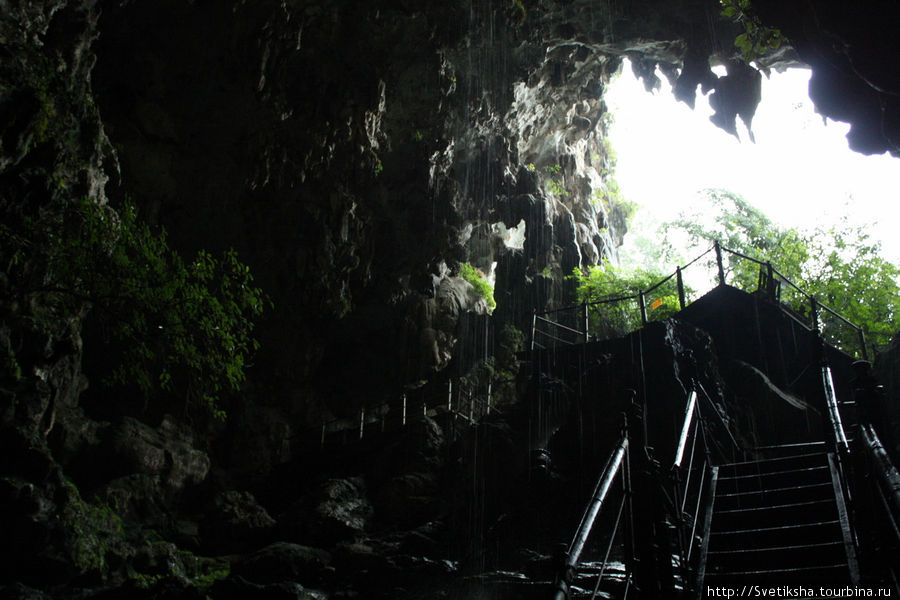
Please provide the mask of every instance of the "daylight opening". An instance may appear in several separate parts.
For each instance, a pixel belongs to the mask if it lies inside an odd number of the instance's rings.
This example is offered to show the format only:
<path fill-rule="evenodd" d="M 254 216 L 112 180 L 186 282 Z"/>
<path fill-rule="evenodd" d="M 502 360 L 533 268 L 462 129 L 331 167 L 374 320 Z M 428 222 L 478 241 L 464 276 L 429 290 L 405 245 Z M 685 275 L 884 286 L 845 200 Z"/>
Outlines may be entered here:
<path fill-rule="evenodd" d="M 872 237 L 883 244 L 883 257 L 900 264 L 900 241 L 892 232 L 884 212 L 886 195 L 900 177 L 900 162 L 889 155 L 865 156 L 850 150 L 845 138 L 849 125 L 821 118 L 808 96 L 809 70 L 796 68 L 780 73 L 774 71 L 762 83 L 762 99 L 752 123 L 755 143 L 750 142 L 748 133 L 738 123 L 739 139 L 714 126 L 708 119 L 712 113 L 707 96 L 698 93 L 695 110 L 675 100 L 666 78 L 659 73 L 662 87 L 653 94 L 646 92 L 643 85 L 633 74 L 628 59 L 604 96 L 614 118 L 609 137 L 618 155 L 616 176 L 625 198 L 638 206 L 620 252 L 625 263 L 634 258 L 640 246 L 655 236 L 658 225 L 676 218 L 683 207 L 695 205 L 703 189 L 718 189 L 736 193 L 776 222 L 786 227 L 806 228 L 839 226 L 844 216 L 854 225 L 865 226 Z"/>

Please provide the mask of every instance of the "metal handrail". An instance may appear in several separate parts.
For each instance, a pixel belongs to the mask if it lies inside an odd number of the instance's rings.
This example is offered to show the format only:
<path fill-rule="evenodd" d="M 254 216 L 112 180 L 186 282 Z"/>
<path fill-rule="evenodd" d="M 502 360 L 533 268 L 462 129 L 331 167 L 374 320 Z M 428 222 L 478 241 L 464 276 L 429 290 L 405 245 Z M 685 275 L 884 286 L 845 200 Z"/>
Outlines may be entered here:
<path fill-rule="evenodd" d="M 677 514 L 673 515 L 678 527 L 679 554 L 682 572 L 682 584 L 687 587 L 691 579 L 691 561 L 694 551 L 697 528 L 700 517 L 700 509 L 704 496 L 704 487 L 706 483 L 706 472 L 710 466 L 697 392 L 699 385 L 695 384 L 690 391 L 686 404 L 681 433 L 672 466 L 672 483 Z M 704 451 L 703 457 L 696 468 L 697 444 L 698 438 L 702 440 Z M 688 515 L 685 510 L 692 491 L 694 495 L 693 511 Z M 684 460 L 684 453 L 690 437 L 690 450 L 686 467 L 682 467 Z M 700 478 L 696 486 L 692 486 L 695 471 L 700 469 Z"/>
<path fill-rule="evenodd" d="M 428 396 L 416 401 L 411 400 L 407 393 L 402 393 L 393 401 L 387 401 L 374 405 L 360 407 L 359 411 L 354 417 L 325 419 L 317 426 L 311 426 L 296 433 L 294 437 L 306 440 L 318 440 L 319 448 L 325 448 L 327 439 L 336 434 L 340 434 L 344 443 L 354 440 L 362 440 L 374 425 L 382 434 L 387 430 L 396 431 L 403 429 L 415 419 L 428 415 L 429 411 L 448 412 L 472 424 L 476 424 L 481 417 L 494 413 L 503 414 L 492 402 L 494 384 L 505 385 L 514 383 L 515 379 L 507 379 L 488 383 L 486 387 L 475 391 L 467 386 L 449 387 L 445 390 L 435 390 Z M 452 380 L 448 380 L 448 386 L 453 386 Z"/>
<path fill-rule="evenodd" d="M 557 323 L 546 318 L 540 315 L 535 316 L 542 321 L 553 325 L 556 327 L 576 333 L 583 334 L 583 332 L 579 330 Z"/>
<path fill-rule="evenodd" d="M 892 463 L 879 438 L 873 427 L 869 424 L 860 424 L 860 430 L 861 436 L 877 477 L 878 485 L 877 487 L 898 545 L 900 545 L 900 473 Z"/>
<path fill-rule="evenodd" d="M 604 556 L 600 571 L 598 575 L 594 588 L 591 594 L 590 600 L 594 600 L 598 594 L 600 585 L 609 563 L 609 557 L 615 541 L 615 534 L 609 536 L 609 541 Z M 617 532 L 623 514 L 627 499 L 627 495 L 623 493 L 612 530 L 613 532 Z"/>
<path fill-rule="evenodd" d="M 555 600 L 566 600 L 574 571 L 579 563 L 582 552 L 593 529 L 596 519 L 602 508 L 615 478 L 624 464 L 627 464 L 627 456 L 629 441 L 626 430 L 611 453 L 595 487 L 594 491 L 570 545 L 567 552 L 563 572 L 558 575 Z M 610 536 L 610 541 L 600 573 L 600 579 L 605 572 L 612 543 L 621 522 L 621 515 L 626 499 L 624 491 L 618 514 Z"/>
<path fill-rule="evenodd" d="M 682 273 L 689 267 L 714 250 L 719 271 L 719 282 L 721 286 L 726 283 L 722 257 L 723 252 L 758 265 L 766 270 L 768 276 L 777 276 L 779 280 L 785 283 L 811 302 L 813 308 L 811 316 L 812 324 L 810 325 L 797 320 L 801 325 L 814 330 L 820 326 L 816 308 L 820 307 L 857 331 L 861 346 L 861 353 L 864 359 L 868 356 L 864 333 L 861 327 L 846 318 L 833 309 L 817 301 L 815 297 L 805 291 L 770 264 L 742 253 L 722 246 L 716 241 L 713 246 L 696 257 L 683 266 L 676 267 L 675 271 L 649 287 L 634 294 L 616 296 L 572 306 L 547 310 L 534 313 L 535 318 L 532 324 L 532 341 L 536 332 L 536 319 L 540 318 L 545 321 L 564 327 L 545 317 L 547 316 L 580 308 L 584 310 L 591 308 L 628 301 L 639 300 L 639 309 L 641 313 L 641 326 L 646 325 L 648 321 L 645 312 L 644 299 L 647 294 L 654 291 L 674 277 L 678 283 L 679 306 L 685 308 Z M 583 336 L 586 342 L 589 338 L 588 331 L 566 328 Z M 788 310 L 782 307 L 785 314 L 796 319 Z"/>
<path fill-rule="evenodd" d="M 680 468 L 689 431 L 693 421 L 697 397 L 697 393 L 695 389 L 691 389 L 687 402 L 682 428 L 677 447 L 673 467 L 677 469 Z"/>
<path fill-rule="evenodd" d="M 842 422 L 837 402 L 831 370 L 829 366 L 826 364 L 822 366 L 821 373 L 826 404 L 829 420 L 834 438 L 836 449 L 845 456 L 849 452 L 849 446 Z"/>

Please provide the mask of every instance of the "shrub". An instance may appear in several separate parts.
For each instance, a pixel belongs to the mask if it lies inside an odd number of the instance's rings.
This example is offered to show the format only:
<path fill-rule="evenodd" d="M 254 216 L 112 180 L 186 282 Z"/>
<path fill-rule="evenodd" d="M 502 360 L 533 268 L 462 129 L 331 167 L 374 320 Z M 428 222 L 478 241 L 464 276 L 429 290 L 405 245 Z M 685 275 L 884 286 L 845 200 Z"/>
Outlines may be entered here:
<path fill-rule="evenodd" d="M 494 297 L 494 290 L 483 273 L 468 263 L 461 263 L 459 276 L 472 285 L 475 294 L 479 297 L 485 300 L 490 310 L 493 311 L 496 307 L 496 303 Z"/>
<path fill-rule="evenodd" d="M 265 302 L 263 292 L 255 286 L 249 268 L 240 262 L 235 251 L 230 249 L 217 258 L 203 250 L 187 262 L 167 244 L 165 231 L 156 232 L 138 219 L 134 207 L 127 205 L 117 211 L 88 199 L 57 204 L 57 210 L 22 218 L 15 234 L 9 228 L 0 228 L 0 249 L 15 267 L 12 279 L 17 293 L 36 307 L 34 318 L 50 323 L 61 314 L 75 314 L 86 305 L 108 348 L 103 354 L 115 357 L 115 361 L 103 378 L 108 383 L 134 385 L 146 394 L 159 390 L 176 394 L 191 407 L 200 407 L 223 419 L 224 415 L 218 403 L 223 392 L 238 389 L 245 379 L 246 360 L 259 346 L 252 336 L 255 319 L 262 314 Z"/>

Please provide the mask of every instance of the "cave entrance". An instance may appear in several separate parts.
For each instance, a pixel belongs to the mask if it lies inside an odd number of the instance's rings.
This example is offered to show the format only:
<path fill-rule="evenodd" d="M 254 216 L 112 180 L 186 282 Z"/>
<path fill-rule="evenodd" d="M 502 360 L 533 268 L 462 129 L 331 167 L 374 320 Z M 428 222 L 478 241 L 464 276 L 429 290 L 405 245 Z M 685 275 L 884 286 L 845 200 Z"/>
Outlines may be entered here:
<path fill-rule="evenodd" d="M 866 224 L 873 238 L 882 242 L 885 258 L 900 264 L 900 244 L 883 218 L 885 194 L 900 177 L 900 162 L 888 154 L 865 156 L 849 149 L 846 137 L 850 125 L 818 116 L 808 94 L 809 69 L 794 68 L 762 78 L 762 99 L 752 123 L 754 141 L 738 118 L 736 137 L 712 125 L 709 97 L 698 93 L 694 111 L 673 97 L 671 86 L 659 71 L 660 89 L 648 94 L 627 60 L 604 96 L 613 117 L 609 135 L 617 157 L 616 176 L 625 198 L 638 206 L 620 252 L 626 261 L 657 236 L 657 225 L 674 219 L 685 208 L 696 204 L 704 189 L 724 189 L 738 194 L 782 226 L 801 228 L 837 226 L 846 214 L 852 223 Z"/>

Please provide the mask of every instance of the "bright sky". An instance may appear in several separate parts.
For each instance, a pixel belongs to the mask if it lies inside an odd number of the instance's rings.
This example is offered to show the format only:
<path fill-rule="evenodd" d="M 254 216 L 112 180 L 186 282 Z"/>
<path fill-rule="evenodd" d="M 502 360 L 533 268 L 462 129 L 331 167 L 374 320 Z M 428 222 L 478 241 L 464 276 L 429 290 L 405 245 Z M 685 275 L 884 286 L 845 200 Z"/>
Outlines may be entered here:
<path fill-rule="evenodd" d="M 742 142 L 709 123 L 711 112 L 706 98 L 699 93 L 694 111 L 674 99 L 667 81 L 660 75 L 664 86 L 655 94 L 646 93 L 627 63 L 605 97 L 615 120 L 611 133 L 612 146 L 618 153 L 617 179 L 626 198 L 635 202 L 659 222 L 669 220 L 695 201 L 698 190 L 717 186 L 738 193 L 782 226 L 798 227 L 835 224 L 841 214 L 851 212 L 853 222 L 872 224 L 871 235 L 883 243 L 884 257 L 900 265 L 900 239 L 896 226 L 900 180 L 900 159 L 887 156 L 864 156 L 849 150 L 845 136 L 849 126 L 832 120 L 825 124 L 815 112 L 807 92 L 809 70 L 795 69 L 763 79 L 763 100 L 752 123 L 756 144 L 751 143 L 739 124 Z M 852 197 L 852 208 L 845 206 Z M 629 246 L 627 234 L 625 252 Z"/>

